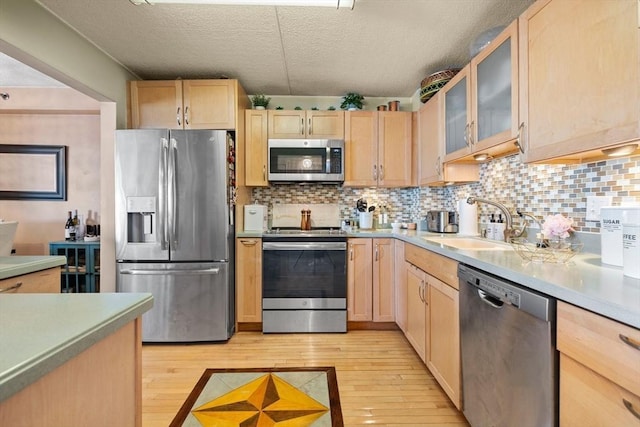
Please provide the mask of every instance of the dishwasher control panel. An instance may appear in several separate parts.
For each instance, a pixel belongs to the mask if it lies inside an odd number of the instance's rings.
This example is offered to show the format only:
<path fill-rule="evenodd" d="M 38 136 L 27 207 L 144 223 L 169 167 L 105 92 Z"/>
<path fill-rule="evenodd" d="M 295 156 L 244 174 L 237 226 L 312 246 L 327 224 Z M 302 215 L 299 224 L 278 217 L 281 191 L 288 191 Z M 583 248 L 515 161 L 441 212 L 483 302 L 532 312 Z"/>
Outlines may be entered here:
<path fill-rule="evenodd" d="M 486 280 L 482 278 L 476 278 L 475 281 L 476 281 L 475 285 L 480 289 L 497 298 L 504 302 L 508 303 L 516 307 L 520 307 L 520 294 L 512 289 L 500 285 L 492 281 Z"/>

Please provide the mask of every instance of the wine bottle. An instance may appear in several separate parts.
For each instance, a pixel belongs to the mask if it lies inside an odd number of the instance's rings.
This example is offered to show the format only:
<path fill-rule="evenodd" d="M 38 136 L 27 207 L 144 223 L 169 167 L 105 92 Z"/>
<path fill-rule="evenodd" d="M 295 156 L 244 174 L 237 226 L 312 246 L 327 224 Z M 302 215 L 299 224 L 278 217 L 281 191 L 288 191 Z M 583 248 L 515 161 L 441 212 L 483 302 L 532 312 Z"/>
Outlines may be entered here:
<path fill-rule="evenodd" d="M 72 213 L 71 211 L 68 211 L 68 218 L 65 224 L 65 240 L 70 241 L 68 240 L 73 240 L 72 237 L 72 229 L 73 231 L 74 239 L 75 237 L 75 227 L 73 222 Z"/>

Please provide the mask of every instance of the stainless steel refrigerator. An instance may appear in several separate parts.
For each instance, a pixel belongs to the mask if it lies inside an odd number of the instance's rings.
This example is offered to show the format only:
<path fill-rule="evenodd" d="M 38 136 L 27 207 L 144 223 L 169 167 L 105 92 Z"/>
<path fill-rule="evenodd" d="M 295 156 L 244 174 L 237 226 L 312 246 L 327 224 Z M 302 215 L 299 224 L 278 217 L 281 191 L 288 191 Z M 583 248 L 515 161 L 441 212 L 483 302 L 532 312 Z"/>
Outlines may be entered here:
<path fill-rule="evenodd" d="M 234 305 L 234 265 L 233 190 L 229 183 L 229 148 L 232 142 L 225 131 L 201 130 L 118 130 L 116 134 L 115 181 L 117 292 L 150 292 L 154 298 L 154 307 L 142 316 L 142 340 L 146 342 L 177 342 L 222 341 L 229 339 L 234 331 L 235 320 Z"/>

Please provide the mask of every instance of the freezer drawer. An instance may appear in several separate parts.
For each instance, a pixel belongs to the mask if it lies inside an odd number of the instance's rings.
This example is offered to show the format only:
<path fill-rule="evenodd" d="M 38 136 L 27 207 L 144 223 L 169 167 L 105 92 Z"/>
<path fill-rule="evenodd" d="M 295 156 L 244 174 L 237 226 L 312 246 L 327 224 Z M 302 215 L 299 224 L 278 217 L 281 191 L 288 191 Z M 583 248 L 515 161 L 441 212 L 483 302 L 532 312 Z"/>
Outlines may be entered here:
<path fill-rule="evenodd" d="M 117 263 L 117 292 L 150 292 L 154 298 L 154 307 L 142 316 L 142 341 L 147 342 L 182 342 L 223 341 L 229 339 L 234 331 L 234 296 L 233 283 L 230 279 L 228 263 Z"/>

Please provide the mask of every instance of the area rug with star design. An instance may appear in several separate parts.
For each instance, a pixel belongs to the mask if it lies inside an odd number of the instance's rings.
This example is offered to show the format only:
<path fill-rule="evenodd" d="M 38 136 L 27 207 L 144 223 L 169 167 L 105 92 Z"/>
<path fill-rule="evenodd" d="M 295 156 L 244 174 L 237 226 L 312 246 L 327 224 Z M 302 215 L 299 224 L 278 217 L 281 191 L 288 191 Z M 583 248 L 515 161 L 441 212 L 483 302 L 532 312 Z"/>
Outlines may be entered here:
<path fill-rule="evenodd" d="M 304 367 L 299 368 L 216 369 L 206 369 L 202 376 L 176 415 L 169 427 L 308 427 L 343 427 L 335 367 Z"/>

